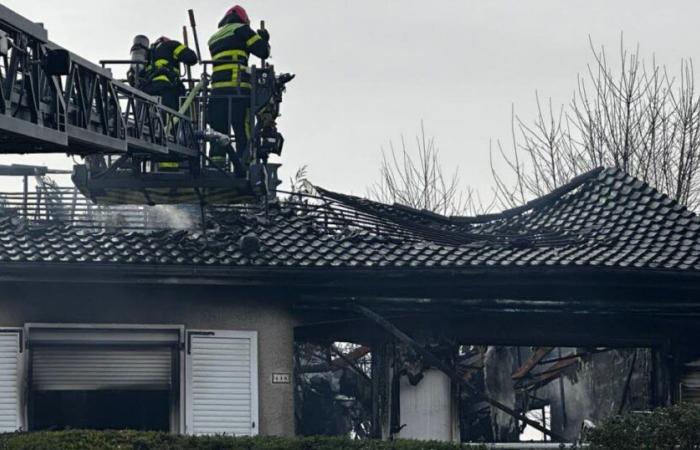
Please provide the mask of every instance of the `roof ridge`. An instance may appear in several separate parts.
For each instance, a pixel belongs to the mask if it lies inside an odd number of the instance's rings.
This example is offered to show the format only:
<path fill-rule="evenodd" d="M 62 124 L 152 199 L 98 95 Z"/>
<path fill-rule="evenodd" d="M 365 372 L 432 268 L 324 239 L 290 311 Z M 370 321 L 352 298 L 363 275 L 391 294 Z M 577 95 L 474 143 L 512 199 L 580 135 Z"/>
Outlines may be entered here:
<path fill-rule="evenodd" d="M 397 203 L 389 204 L 367 198 L 330 191 L 318 186 L 313 186 L 322 197 L 326 197 L 342 203 L 355 203 L 354 207 L 365 205 L 369 206 L 376 205 L 406 212 L 435 223 L 440 223 L 450 226 L 479 225 L 499 220 L 508 219 L 543 206 L 550 205 L 591 180 L 598 178 L 603 174 L 617 177 L 621 175 L 629 183 L 640 183 L 642 188 L 651 190 L 654 194 L 662 197 L 664 202 L 671 202 L 686 212 L 690 213 L 699 221 L 697 214 L 673 198 L 648 183 L 618 167 L 606 167 L 600 166 L 576 176 L 566 183 L 546 194 L 531 200 L 522 205 L 511 208 L 498 213 L 486 214 L 471 216 L 449 216 Z M 375 215 L 378 213 L 370 211 L 369 214 Z"/>
<path fill-rule="evenodd" d="M 472 216 L 447 216 L 424 209 L 420 209 L 394 202 L 393 204 L 385 203 L 367 198 L 348 194 L 343 194 L 314 185 L 314 189 L 323 197 L 326 196 L 337 201 L 341 202 L 345 199 L 360 202 L 375 203 L 373 204 L 382 205 L 402 210 L 435 221 L 440 221 L 447 224 L 478 224 L 510 217 L 551 202 L 559 198 L 578 187 L 587 181 L 597 176 L 602 172 L 612 168 L 606 168 L 601 166 L 579 175 L 573 178 L 568 182 L 549 193 L 528 202 L 520 206 L 505 210 L 499 213 L 487 214 Z"/>
<path fill-rule="evenodd" d="M 556 200 L 580 186 L 589 180 L 596 177 L 602 172 L 610 170 L 610 168 L 598 167 L 585 173 L 578 175 L 563 185 L 555 189 L 549 193 L 529 201 L 522 205 L 505 210 L 499 213 L 487 214 L 472 216 L 450 216 L 449 219 L 456 223 L 468 224 L 471 223 L 483 223 L 500 219 L 509 218 L 540 206 L 547 204 Z"/>

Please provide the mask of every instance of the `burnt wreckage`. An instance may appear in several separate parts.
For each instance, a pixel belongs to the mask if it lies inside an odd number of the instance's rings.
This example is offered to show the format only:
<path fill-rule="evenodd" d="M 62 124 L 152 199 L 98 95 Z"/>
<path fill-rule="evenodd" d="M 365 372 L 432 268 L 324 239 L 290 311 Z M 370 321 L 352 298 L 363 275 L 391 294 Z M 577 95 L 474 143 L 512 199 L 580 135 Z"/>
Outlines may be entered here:
<path fill-rule="evenodd" d="M 112 335 L 155 345 L 145 335 L 171 326 L 159 354 L 165 368 L 148 398 L 133 390 L 128 398 L 95 381 L 70 388 L 86 398 L 108 391 L 111 403 L 151 398 L 161 406 L 158 429 L 189 433 L 294 434 L 294 392 L 298 433 L 346 433 L 385 438 L 392 436 L 452 440 L 518 440 L 520 431 L 528 427 L 557 442 L 576 439 L 582 425 L 619 412 L 699 399 L 700 218 L 648 185 L 616 169 L 598 169 L 581 176 L 548 195 L 503 213 L 476 217 L 448 217 L 316 188 L 278 200 L 272 193 L 275 169 L 260 155 L 235 190 L 226 171 L 205 172 L 203 139 L 191 117 L 162 107 L 156 100 L 112 79 L 109 71 L 91 64 L 47 41 L 46 30 L 0 6 L 2 97 L 0 104 L 0 148 L 1 152 L 72 152 L 109 164 L 102 173 L 78 167 L 74 177 L 84 197 L 42 179 L 36 195 L 4 196 L 0 225 L 0 283 L 7 295 L 1 300 L 3 352 L 29 356 L 9 373 L 28 393 L 8 383 L 2 403 L 3 431 L 86 424 L 70 417 L 52 417 L 65 387 L 56 381 L 50 357 L 79 355 L 76 344 L 94 326 L 107 336 L 87 343 L 96 353 L 108 347 Z M 198 353 L 220 338 L 237 354 L 245 347 L 247 378 L 204 399 L 196 395 Z M 175 230 L 145 206 L 105 206 L 98 203 L 187 203 L 211 204 L 201 212 L 201 225 Z M 190 164 L 187 174 L 149 173 L 150 163 L 174 158 Z M 48 170 L 11 165 L 0 174 L 43 177 Z M 109 417 L 111 428 L 135 424 L 118 416 Z M 136 332 L 124 324 L 103 331 L 103 323 L 138 323 Z M 529 413 L 548 408 L 549 420 Z M 65 351 L 55 356 L 44 351 L 57 345 Z M 176 209 L 186 216 L 192 212 L 183 204 Z"/>

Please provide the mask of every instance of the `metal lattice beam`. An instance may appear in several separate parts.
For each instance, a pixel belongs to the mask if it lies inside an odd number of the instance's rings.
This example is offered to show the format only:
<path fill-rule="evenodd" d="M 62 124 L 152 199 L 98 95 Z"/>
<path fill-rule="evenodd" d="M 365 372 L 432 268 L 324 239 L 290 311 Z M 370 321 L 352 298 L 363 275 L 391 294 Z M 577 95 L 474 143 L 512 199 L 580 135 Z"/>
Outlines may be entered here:
<path fill-rule="evenodd" d="M 114 79 L 111 72 L 63 49 L 50 41 L 44 28 L 0 5 L 0 48 L 6 48 L 0 58 L 0 153 L 46 153 L 50 152 L 76 154 L 143 152 L 186 158 L 198 155 L 198 144 L 193 123 L 190 118 L 163 106 L 157 99 Z"/>

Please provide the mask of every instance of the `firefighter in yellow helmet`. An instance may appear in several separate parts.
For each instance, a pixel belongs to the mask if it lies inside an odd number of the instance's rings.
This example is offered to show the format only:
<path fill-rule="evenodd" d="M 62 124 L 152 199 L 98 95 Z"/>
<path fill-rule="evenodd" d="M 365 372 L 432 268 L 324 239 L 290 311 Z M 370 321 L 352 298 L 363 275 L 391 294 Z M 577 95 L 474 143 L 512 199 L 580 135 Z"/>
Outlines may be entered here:
<path fill-rule="evenodd" d="M 236 152 L 229 155 L 237 176 L 244 176 L 244 169 L 241 163 L 247 156 L 251 132 L 249 128 L 251 80 L 247 71 L 250 53 L 263 59 L 270 56 L 269 33 L 263 29 L 256 32 L 251 29 L 250 20 L 244 8 L 239 5 L 228 10 L 218 25 L 220 29 L 209 39 L 208 44 L 213 62 L 213 72 L 211 81 L 212 95 L 208 111 L 209 123 L 214 130 L 229 136 L 232 127 L 235 136 Z M 214 145 L 210 157 L 217 165 L 223 165 L 227 154 L 227 147 Z"/>

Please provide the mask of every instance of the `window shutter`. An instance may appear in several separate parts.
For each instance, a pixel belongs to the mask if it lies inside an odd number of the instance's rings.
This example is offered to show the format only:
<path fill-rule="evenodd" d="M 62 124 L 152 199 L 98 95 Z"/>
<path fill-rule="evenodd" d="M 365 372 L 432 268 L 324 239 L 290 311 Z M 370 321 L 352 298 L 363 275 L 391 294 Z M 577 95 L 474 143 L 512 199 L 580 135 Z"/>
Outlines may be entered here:
<path fill-rule="evenodd" d="M 171 367 L 172 353 L 169 347 L 153 348 L 140 348 L 126 349 L 95 346 L 67 347 L 44 347 L 38 346 L 32 348 L 32 388 L 39 390 L 101 390 L 105 389 L 120 390 L 169 390 L 171 385 L 172 371 Z"/>
<path fill-rule="evenodd" d="M 0 432 L 12 432 L 21 428 L 21 415 L 20 403 L 21 381 L 21 355 L 20 351 L 21 339 L 21 332 L 17 330 L 0 330 Z"/>
<path fill-rule="evenodd" d="M 208 434 L 223 434 L 241 436 L 258 435 L 258 386 L 257 363 L 257 332 L 208 331 L 204 332 L 192 331 L 188 333 L 186 368 L 187 372 L 186 401 L 187 416 L 186 427 L 188 433 L 197 435 Z"/>

